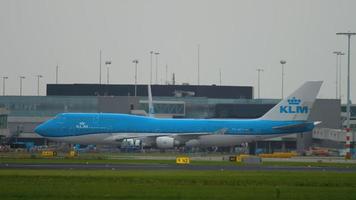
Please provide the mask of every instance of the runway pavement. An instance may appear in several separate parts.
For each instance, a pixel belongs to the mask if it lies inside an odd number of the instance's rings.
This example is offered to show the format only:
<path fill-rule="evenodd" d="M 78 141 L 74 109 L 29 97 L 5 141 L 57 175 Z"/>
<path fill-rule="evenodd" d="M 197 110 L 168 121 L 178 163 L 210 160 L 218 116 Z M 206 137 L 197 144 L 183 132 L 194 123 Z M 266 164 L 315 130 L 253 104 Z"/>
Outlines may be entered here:
<path fill-rule="evenodd" d="M 232 165 L 225 166 L 213 165 L 186 165 L 164 164 L 73 164 L 51 163 L 44 164 L 12 163 L 0 163 L 0 169 L 42 169 L 65 170 L 222 170 L 251 171 L 315 171 L 350 172 L 356 172 L 356 168 L 336 167 L 324 167 L 290 166 L 275 166 L 253 165 L 236 166 Z"/>

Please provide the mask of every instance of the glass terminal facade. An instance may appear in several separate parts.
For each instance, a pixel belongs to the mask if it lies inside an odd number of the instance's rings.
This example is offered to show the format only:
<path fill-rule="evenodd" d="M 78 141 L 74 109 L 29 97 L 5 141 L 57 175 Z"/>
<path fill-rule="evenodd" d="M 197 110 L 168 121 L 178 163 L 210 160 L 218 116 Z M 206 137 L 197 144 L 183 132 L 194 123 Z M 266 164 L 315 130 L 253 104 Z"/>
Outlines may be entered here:
<path fill-rule="evenodd" d="M 0 129 L 6 129 L 7 127 L 7 115 L 5 115 L 1 114 L 0 117 Z"/>
<path fill-rule="evenodd" d="M 54 116 L 59 113 L 64 112 L 96 112 L 97 110 L 98 99 L 96 97 L 92 97 L 76 96 L 74 97 L 62 96 L 4 96 L 0 98 L 0 105 L 2 105 L 10 111 L 9 116 L 35 116 L 39 117 L 50 116 Z"/>

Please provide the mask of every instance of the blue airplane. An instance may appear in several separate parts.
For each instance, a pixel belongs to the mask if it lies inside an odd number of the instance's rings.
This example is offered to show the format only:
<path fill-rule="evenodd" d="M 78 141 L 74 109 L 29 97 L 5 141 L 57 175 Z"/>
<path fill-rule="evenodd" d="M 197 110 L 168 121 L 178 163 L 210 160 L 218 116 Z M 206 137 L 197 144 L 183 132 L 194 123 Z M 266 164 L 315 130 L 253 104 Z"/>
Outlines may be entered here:
<path fill-rule="evenodd" d="M 142 146 L 148 146 L 166 149 L 181 146 L 193 147 L 198 146 L 202 147 L 215 146 L 232 146 L 247 142 L 283 136 L 289 134 L 306 132 L 311 131 L 318 122 L 308 122 L 307 119 L 311 111 L 314 102 L 322 84 L 322 81 L 309 81 L 304 84 L 289 96 L 280 102 L 260 118 L 254 119 L 169 119 L 155 118 L 153 112 L 152 97 L 150 87 L 148 85 L 149 99 L 149 116 L 140 116 L 125 114 L 103 113 L 62 113 L 51 119 L 36 127 L 35 132 L 42 136 L 51 140 L 65 142 L 75 144 L 110 144 L 120 146 L 124 141 L 131 140 L 139 140 Z"/>

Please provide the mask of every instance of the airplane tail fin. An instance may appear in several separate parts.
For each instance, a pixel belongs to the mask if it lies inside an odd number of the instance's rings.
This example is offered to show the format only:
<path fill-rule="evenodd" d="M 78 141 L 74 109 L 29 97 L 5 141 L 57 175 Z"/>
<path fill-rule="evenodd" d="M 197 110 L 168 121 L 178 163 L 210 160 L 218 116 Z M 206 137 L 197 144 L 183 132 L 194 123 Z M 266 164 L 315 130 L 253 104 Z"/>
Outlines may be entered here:
<path fill-rule="evenodd" d="M 284 99 L 275 106 L 259 119 L 265 120 L 289 121 L 306 121 L 312 109 L 313 104 L 319 91 L 323 81 L 309 81 L 305 83 L 290 95 Z"/>
<path fill-rule="evenodd" d="M 149 117 L 154 117 L 154 111 L 153 102 L 151 89 L 151 85 L 149 83 L 148 86 L 148 113 Z"/>

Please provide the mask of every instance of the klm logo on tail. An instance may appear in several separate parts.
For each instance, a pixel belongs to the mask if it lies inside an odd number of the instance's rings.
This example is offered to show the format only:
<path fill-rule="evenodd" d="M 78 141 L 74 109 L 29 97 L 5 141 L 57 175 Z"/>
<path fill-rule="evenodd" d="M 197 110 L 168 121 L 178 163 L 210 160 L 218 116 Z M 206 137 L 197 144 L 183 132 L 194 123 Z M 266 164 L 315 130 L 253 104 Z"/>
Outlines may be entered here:
<path fill-rule="evenodd" d="M 308 106 L 300 106 L 301 100 L 294 97 L 292 98 L 287 100 L 289 105 L 285 106 L 280 106 L 280 113 L 301 114 L 306 114 L 310 111 L 309 110 Z"/>

